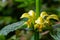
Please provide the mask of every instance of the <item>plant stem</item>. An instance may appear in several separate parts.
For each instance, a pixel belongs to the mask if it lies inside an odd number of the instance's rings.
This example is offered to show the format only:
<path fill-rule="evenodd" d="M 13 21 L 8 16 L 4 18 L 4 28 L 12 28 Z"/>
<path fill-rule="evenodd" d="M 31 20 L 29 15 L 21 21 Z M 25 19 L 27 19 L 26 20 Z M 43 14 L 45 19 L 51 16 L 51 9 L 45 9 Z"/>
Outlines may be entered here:
<path fill-rule="evenodd" d="M 40 12 L 42 4 L 42 0 L 36 0 L 36 19 L 40 16 Z"/>
<path fill-rule="evenodd" d="M 39 17 L 40 13 L 40 5 L 39 4 L 40 0 L 36 0 L 36 19 Z"/>
<path fill-rule="evenodd" d="M 36 0 L 36 19 L 40 16 L 40 12 L 42 3 L 42 0 Z M 39 31 L 35 30 L 34 36 L 35 34 L 34 39 L 35 40 L 39 40 Z"/>
<path fill-rule="evenodd" d="M 36 30 L 34 36 L 35 34 L 34 39 L 35 40 L 39 40 L 39 32 L 37 31 Z"/>

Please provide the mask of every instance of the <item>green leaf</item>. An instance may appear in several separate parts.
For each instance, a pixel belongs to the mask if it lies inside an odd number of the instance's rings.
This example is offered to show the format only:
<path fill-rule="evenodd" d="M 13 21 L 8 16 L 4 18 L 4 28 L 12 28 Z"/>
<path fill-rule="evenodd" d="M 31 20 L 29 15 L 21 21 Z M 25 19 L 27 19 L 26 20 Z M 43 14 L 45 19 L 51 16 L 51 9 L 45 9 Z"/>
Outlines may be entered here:
<path fill-rule="evenodd" d="M 58 28 L 60 28 L 60 24 L 57 24 L 53 25 L 54 30 Z"/>
<path fill-rule="evenodd" d="M 0 19 L 0 25 L 4 24 L 5 25 L 9 24 L 13 22 L 14 22 L 18 21 L 16 19 L 11 17 L 12 16 L 1 16 Z M 7 19 L 8 19 L 8 20 L 7 21 Z"/>
<path fill-rule="evenodd" d="M 4 35 L 0 35 L 0 40 L 5 40 L 5 36 Z"/>
<path fill-rule="evenodd" d="M 60 40 L 60 28 L 55 29 L 52 33 L 49 34 L 54 38 L 52 39 L 59 40 Z"/>
<path fill-rule="evenodd" d="M 14 35 L 10 38 L 8 39 L 10 40 L 16 40 L 16 35 Z"/>
<path fill-rule="evenodd" d="M 28 4 L 29 3 L 25 2 L 22 4 L 18 5 L 18 8 L 22 7 L 26 7 Z"/>
<path fill-rule="evenodd" d="M 18 8 L 30 6 L 34 4 L 35 0 L 16 0 L 14 1 L 21 3 L 17 6 Z"/>
<path fill-rule="evenodd" d="M 25 0 L 14 0 L 17 2 L 23 2 L 27 0 Z"/>
<path fill-rule="evenodd" d="M 8 25 L 3 28 L 0 32 L 0 34 L 7 35 L 7 34 L 16 30 L 22 27 L 24 24 L 28 19 L 27 18 L 23 18 L 21 21 Z"/>

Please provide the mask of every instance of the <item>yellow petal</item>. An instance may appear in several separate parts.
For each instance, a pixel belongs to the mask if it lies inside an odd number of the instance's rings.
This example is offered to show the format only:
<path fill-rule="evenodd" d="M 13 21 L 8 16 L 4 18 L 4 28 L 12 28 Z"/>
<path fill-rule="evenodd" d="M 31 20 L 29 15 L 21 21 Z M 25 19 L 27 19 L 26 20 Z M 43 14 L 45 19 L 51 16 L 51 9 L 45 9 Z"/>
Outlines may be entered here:
<path fill-rule="evenodd" d="M 35 12 L 32 10 L 31 10 L 27 13 L 31 16 L 34 17 L 35 16 Z"/>
<path fill-rule="evenodd" d="M 43 25 L 44 24 L 40 24 L 40 26 L 38 23 L 38 27 L 37 27 L 40 32 L 42 31 Z"/>
<path fill-rule="evenodd" d="M 30 19 L 26 22 L 24 23 L 27 24 L 27 28 L 29 28 L 31 24 L 31 20 Z"/>
<path fill-rule="evenodd" d="M 39 30 L 41 33 L 43 26 L 43 25 L 40 25 Z"/>
<path fill-rule="evenodd" d="M 43 21 L 42 17 L 40 17 L 34 22 L 38 24 L 43 24 L 44 23 L 44 19 Z"/>
<path fill-rule="evenodd" d="M 34 30 L 35 29 L 39 27 L 39 24 L 35 24 L 34 26 Z"/>
<path fill-rule="evenodd" d="M 50 23 L 50 20 L 45 20 L 44 23 Z"/>
<path fill-rule="evenodd" d="M 26 18 L 24 17 L 29 18 L 30 18 L 30 15 L 28 13 L 24 13 L 21 17 L 22 18 Z"/>
<path fill-rule="evenodd" d="M 46 16 L 47 16 L 49 15 L 45 12 L 41 12 L 40 16 L 43 18 Z"/>
<path fill-rule="evenodd" d="M 38 28 L 40 30 L 41 29 L 42 31 L 43 25 L 39 24 L 35 24 L 34 27 L 34 29 Z"/>
<path fill-rule="evenodd" d="M 58 20 L 59 20 L 58 16 L 54 14 L 53 14 L 49 16 L 48 15 L 47 20 L 53 19 Z"/>

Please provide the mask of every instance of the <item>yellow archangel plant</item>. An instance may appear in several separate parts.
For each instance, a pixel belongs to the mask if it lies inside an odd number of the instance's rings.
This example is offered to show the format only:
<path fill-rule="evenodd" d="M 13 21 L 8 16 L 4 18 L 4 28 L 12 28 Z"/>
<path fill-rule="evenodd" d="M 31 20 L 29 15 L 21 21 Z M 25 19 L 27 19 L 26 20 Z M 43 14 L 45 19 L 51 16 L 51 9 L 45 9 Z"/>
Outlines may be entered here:
<path fill-rule="evenodd" d="M 38 28 L 39 31 L 42 31 L 42 28 L 44 28 L 46 23 L 49 24 L 50 22 L 51 17 L 52 19 L 59 20 L 57 15 L 54 14 L 50 15 L 49 15 L 45 12 L 41 12 L 40 17 L 38 17 L 37 21 L 36 19 L 36 15 L 34 11 L 32 10 L 31 9 L 28 13 L 24 13 L 20 18 L 28 18 L 30 19 L 26 22 L 24 23 L 28 25 L 28 29 L 30 26 L 32 22 L 34 25 L 34 29 Z M 46 18 L 45 19 L 45 17 L 46 17 Z"/>

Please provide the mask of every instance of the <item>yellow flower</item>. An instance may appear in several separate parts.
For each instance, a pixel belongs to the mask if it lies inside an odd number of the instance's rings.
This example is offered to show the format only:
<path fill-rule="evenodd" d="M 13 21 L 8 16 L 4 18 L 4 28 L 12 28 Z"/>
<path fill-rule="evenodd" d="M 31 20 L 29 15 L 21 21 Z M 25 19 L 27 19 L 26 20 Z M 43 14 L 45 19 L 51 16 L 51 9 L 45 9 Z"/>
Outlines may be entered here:
<path fill-rule="evenodd" d="M 41 30 L 42 32 L 42 28 L 45 27 L 44 22 L 44 20 L 45 22 L 44 17 L 49 15 L 45 12 L 43 12 L 39 15 L 41 16 L 34 22 L 36 23 L 34 27 L 37 28 L 38 27 L 40 32 Z"/>
<path fill-rule="evenodd" d="M 51 19 L 59 20 L 57 15 L 53 14 L 51 15 L 50 15 L 46 18 L 45 22 L 48 23 L 50 22 L 50 18 Z"/>
<path fill-rule="evenodd" d="M 47 16 L 49 15 L 45 12 L 41 12 L 40 16 L 43 18 L 46 16 Z"/>
<path fill-rule="evenodd" d="M 39 31 L 42 31 L 42 28 L 45 27 L 45 23 L 47 23 L 50 24 L 50 19 L 52 18 L 52 19 L 59 20 L 57 15 L 54 14 L 51 15 L 48 15 L 46 12 L 42 12 L 40 16 L 35 22 L 36 23 L 35 26 L 34 26 L 35 28 L 39 28 Z M 46 19 L 43 18 L 46 17 Z M 47 17 L 46 17 L 47 16 Z"/>
<path fill-rule="evenodd" d="M 51 21 L 46 19 L 44 22 L 44 23 L 48 23 L 49 25 L 50 22 Z"/>
<path fill-rule="evenodd" d="M 59 20 L 57 15 L 53 14 L 51 16 L 50 14 L 47 18 L 47 20 L 52 19 Z"/>
<path fill-rule="evenodd" d="M 40 17 L 39 16 L 37 20 L 35 20 L 35 12 L 33 10 L 30 10 L 28 13 L 25 13 L 21 16 L 21 18 L 28 18 L 29 19 L 27 22 L 24 23 L 28 25 L 28 29 L 30 27 L 31 23 L 34 23 L 34 27 L 36 29 L 37 28 L 39 31 L 42 31 L 42 28 L 44 28 L 46 25 L 45 25 L 47 23 L 47 24 L 50 24 L 50 19 L 52 18 L 52 19 L 59 20 L 57 15 L 54 14 L 51 15 L 49 15 L 46 12 L 41 12 Z M 47 16 L 47 17 L 46 16 Z M 46 17 L 46 18 L 45 17 Z"/>
<path fill-rule="evenodd" d="M 21 17 L 22 18 L 28 18 L 30 19 L 26 22 L 24 23 L 28 25 L 28 29 L 33 21 L 34 19 L 35 21 L 35 12 L 32 10 L 31 9 L 28 13 L 24 13 Z"/>
<path fill-rule="evenodd" d="M 40 17 L 34 22 L 37 24 L 43 24 L 44 22 L 43 18 L 41 17 Z"/>
<path fill-rule="evenodd" d="M 35 17 L 35 12 L 32 10 L 31 9 L 28 13 L 31 17 Z"/>
<path fill-rule="evenodd" d="M 39 29 L 37 30 L 41 32 L 43 27 L 45 26 L 42 24 L 35 24 L 34 27 L 34 29 Z"/>
<path fill-rule="evenodd" d="M 20 18 L 30 18 L 30 15 L 28 13 L 24 13 Z"/>
<path fill-rule="evenodd" d="M 27 18 L 32 18 L 30 17 L 34 18 L 35 16 L 35 12 L 32 10 L 31 9 L 28 13 L 24 13 L 21 17 L 22 18 L 26 17 Z"/>
<path fill-rule="evenodd" d="M 34 22 L 36 23 L 34 27 L 36 28 L 34 29 L 39 28 L 37 29 L 41 32 L 43 27 L 45 27 L 43 18 L 41 17 L 40 17 Z"/>
<path fill-rule="evenodd" d="M 31 24 L 31 20 L 30 19 L 26 22 L 24 23 L 27 24 L 28 27 L 26 28 L 29 28 Z"/>
<path fill-rule="evenodd" d="M 39 24 L 35 24 L 34 26 L 34 30 L 35 29 L 39 27 Z"/>

